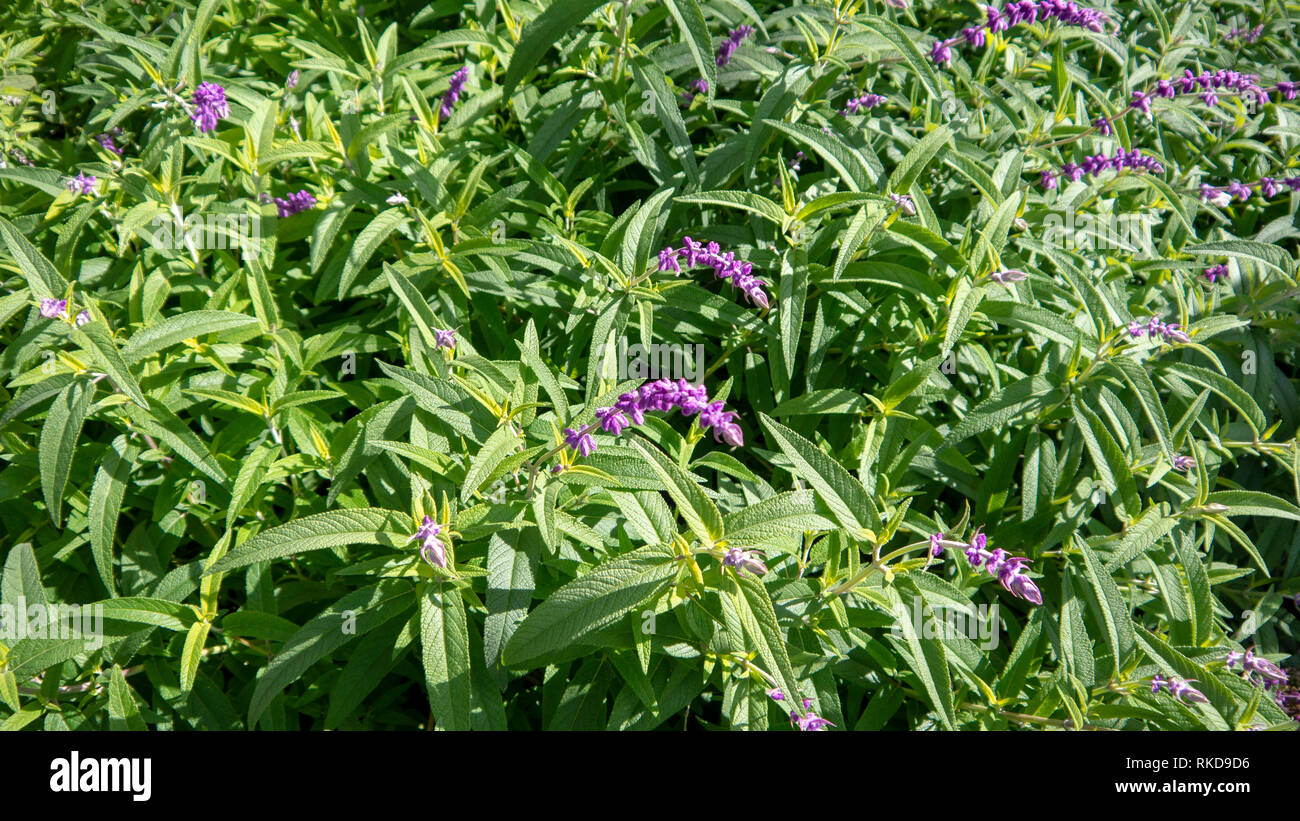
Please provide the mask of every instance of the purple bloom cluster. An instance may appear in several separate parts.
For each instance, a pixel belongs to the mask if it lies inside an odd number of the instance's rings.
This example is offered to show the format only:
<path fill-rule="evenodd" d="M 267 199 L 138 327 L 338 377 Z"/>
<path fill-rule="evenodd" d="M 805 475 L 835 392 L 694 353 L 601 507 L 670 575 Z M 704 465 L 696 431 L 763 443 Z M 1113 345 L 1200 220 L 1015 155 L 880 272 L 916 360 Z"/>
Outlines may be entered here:
<path fill-rule="evenodd" d="M 1155 158 L 1143 155 L 1140 149 L 1125 150 L 1119 147 L 1113 157 L 1102 154 L 1086 156 L 1081 164 L 1067 163 L 1061 167 L 1060 175 L 1075 183 L 1086 175 L 1097 176 L 1108 170 L 1118 171 L 1125 168 L 1157 174 L 1163 173 L 1164 166 Z M 1050 170 L 1043 170 L 1040 175 L 1040 185 L 1047 190 L 1055 189 L 1058 184 L 1057 175 Z"/>
<path fill-rule="evenodd" d="M 455 331 L 450 329 L 434 329 L 436 346 L 441 348 L 454 349 L 455 345 Z"/>
<path fill-rule="evenodd" d="M 452 74 L 449 83 L 449 87 L 442 97 L 439 115 L 441 120 L 446 120 L 451 116 L 454 106 L 461 96 L 468 78 L 468 67 L 462 67 Z"/>
<path fill-rule="evenodd" d="M 964 545 L 946 540 L 941 532 L 929 537 L 931 555 L 938 558 L 948 546 L 964 547 L 965 554 L 972 567 L 977 570 L 982 569 L 998 579 L 1002 587 L 1014 595 L 1036 605 L 1042 604 L 1041 592 L 1024 571 L 1029 559 L 1008 555 L 1003 549 L 987 550 L 987 535 L 982 532 L 982 527 L 977 529 L 970 542 Z"/>
<path fill-rule="evenodd" d="M 1247 43 L 1254 43 L 1262 36 L 1264 28 L 1263 24 L 1260 24 L 1251 29 L 1239 29 L 1234 27 L 1230 29 L 1224 40 L 1231 42 L 1239 39 Z"/>
<path fill-rule="evenodd" d="M 123 154 L 123 150 L 116 145 L 112 135 L 105 133 L 97 136 L 96 140 L 101 147 L 110 152 L 120 156 Z M 120 132 L 120 130 L 116 129 L 114 130 Z"/>
<path fill-rule="evenodd" d="M 708 92 L 709 85 L 706 79 L 698 78 L 689 85 L 688 90 L 683 92 L 681 96 L 684 102 L 688 104 L 693 101 L 697 93 L 704 94 Z"/>
<path fill-rule="evenodd" d="M 754 552 L 733 547 L 728 550 L 723 559 L 723 565 L 742 570 L 746 570 L 756 575 L 764 575 L 767 571 L 767 567 Z"/>
<path fill-rule="evenodd" d="M 951 47 L 963 41 L 975 47 L 983 47 L 987 41 L 987 34 L 1005 31 L 1016 25 L 1054 19 L 1064 25 L 1081 27 L 1099 33 L 1104 31 L 1109 18 L 1097 10 L 1082 7 L 1067 0 L 1019 0 L 1006 4 L 1000 11 L 991 5 L 986 8 L 987 21 L 984 25 L 964 28 L 958 36 L 936 42 L 932 47 L 930 54 L 932 61 L 940 65 L 949 64 L 952 59 Z"/>
<path fill-rule="evenodd" d="M 438 537 L 442 528 L 429 516 L 425 515 L 421 524 L 415 534 L 407 541 L 421 540 L 420 556 L 432 565 L 442 568 L 447 568 L 446 547 Z"/>
<path fill-rule="evenodd" d="M 1300 192 L 1300 176 L 1279 180 L 1264 176 L 1257 183 L 1244 183 L 1234 180 L 1225 187 L 1217 187 L 1204 183 L 1200 185 L 1199 193 L 1200 201 L 1220 207 L 1226 207 L 1231 204 L 1234 198 L 1242 202 L 1249 202 L 1253 194 L 1252 187 L 1258 185 L 1262 198 L 1270 199 L 1282 190 L 1278 183 L 1295 192 Z"/>
<path fill-rule="evenodd" d="M 810 698 L 804 697 L 802 701 L 802 706 L 807 715 L 803 717 L 799 716 L 797 711 L 792 710 L 790 714 L 791 726 L 797 726 L 802 731 L 824 731 L 826 727 L 834 727 L 833 723 L 812 713 L 811 710 L 813 703 Z M 780 702 L 785 701 L 785 694 L 778 688 L 772 688 L 765 692 L 773 701 Z"/>
<path fill-rule="evenodd" d="M 885 96 L 868 93 L 857 97 L 849 99 L 846 103 L 846 108 L 841 111 L 841 115 L 848 116 L 851 114 L 857 114 L 861 110 L 870 110 L 882 104 L 886 100 Z"/>
<path fill-rule="evenodd" d="M 1224 264 L 1220 263 L 1203 269 L 1203 275 L 1210 283 L 1214 283 L 1219 278 L 1227 278 L 1229 273 L 1228 267 Z"/>
<path fill-rule="evenodd" d="M 88 195 L 93 193 L 93 189 L 97 180 L 95 176 L 83 174 L 79 172 L 77 176 L 68 180 L 66 186 L 70 192 L 80 195 Z"/>
<path fill-rule="evenodd" d="M 746 24 L 730 31 L 728 36 L 721 45 L 714 61 L 718 67 L 726 66 L 743 41 L 753 33 L 754 29 Z"/>
<path fill-rule="evenodd" d="M 1158 693 L 1162 689 L 1167 689 L 1179 702 L 1208 703 L 1206 696 L 1198 690 L 1192 687 L 1188 681 L 1176 676 L 1166 679 L 1161 674 L 1156 674 L 1152 680 L 1151 693 Z"/>
<path fill-rule="evenodd" d="M 1091 123 L 1099 132 L 1103 136 L 1109 136 L 1113 134 L 1113 129 L 1110 120 L 1105 117 L 1098 117 Z"/>
<path fill-rule="evenodd" d="M 1179 323 L 1162 323 L 1157 316 L 1152 315 L 1145 323 L 1134 320 L 1129 323 L 1127 329 L 1131 337 L 1135 339 L 1149 335 L 1152 339 L 1159 335 L 1167 342 L 1174 342 L 1185 343 L 1191 341 L 1189 335 L 1181 329 Z"/>
<path fill-rule="evenodd" d="M 314 207 L 317 201 L 315 197 L 305 189 L 291 194 L 286 198 L 274 198 L 279 218 L 286 218 Z"/>
<path fill-rule="evenodd" d="M 685 268 L 701 265 L 713 266 L 717 278 L 729 280 L 732 286 L 742 291 L 748 300 L 765 310 L 771 305 L 764 287 L 766 283 L 752 275 L 752 264 L 736 258 L 733 252 L 722 253 L 717 242 L 701 243 L 693 240 L 689 237 L 683 237 L 683 248 L 677 249 L 669 246 L 660 251 L 658 258 L 658 270 L 680 273 L 682 269 L 677 259 L 685 254 Z"/>
<path fill-rule="evenodd" d="M 215 130 L 219 119 L 230 116 L 230 111 L 224 87 L 210 82 L 204 82 L 197 87 L 193 94 L 192 101 L 194 108 L 191 118 L 197 125 L 200 132 L 204 133 Z"/>
<path fill-rule="evenodd" d="M 724 401 L 709 402 L 706 388 L 702 385 L 694 385 L 684 379 L 673 380 L 659 379 L 645 384 L 635 390 L 621 395 L 613 406 L 597 409 L 595 414 L 603 431 L 618 436 L 628 425 L 643 425 L 646 411 L 658 411 L 668 413 L 678 409 L 687 417 L 698 414 L 700 430 L 713 429 L 715 441 L 723 442 L 733 447 L 742 446 L 744 442 L 742 430 L 734 420 L 738 414 L 726 410 Z M 581 453 L 581 448 L 570 442 L 570 446 Z M 590 445 L 591 450 L 595 449 L 594 440 Z"/>
<path fill-rule="evenodd" d="M 67 301 L 59 299 L 47 298 L 41 301 L 40 310 L 41 316 L 47 318 L 54 318 L 65 315 L 67 310 Z"/>
<path fill-rule="evenodd" d="M 1245 653 L 1234 651 L 1229 652 L 1226 661 L 1227 669 L 1233 669 L 1236 665 L 1241 664 L 1244 676 L 1253 683 L 1257 683 L 1254 676 L 1258 675 L 1266 688 L 1287 682 L 1288 678 L 1284 671 L 1274 663 L 1254 654 L 1253 649 L 1248 649 Z"/>

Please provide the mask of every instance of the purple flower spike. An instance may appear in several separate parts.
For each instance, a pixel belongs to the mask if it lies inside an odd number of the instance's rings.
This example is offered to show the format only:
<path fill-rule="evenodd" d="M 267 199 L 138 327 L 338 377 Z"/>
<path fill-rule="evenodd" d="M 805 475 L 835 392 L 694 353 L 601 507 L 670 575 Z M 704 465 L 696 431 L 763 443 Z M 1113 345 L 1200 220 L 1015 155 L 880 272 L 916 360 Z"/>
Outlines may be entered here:
<path fill-rule="evenodd" d="M 1214 283 L 1219 278 L 1227 278 L 1229 272 L 1226 265 L 1221 263 L 1208 267 L 1203 270 L 1203 275 L 1210 283 Z"/>
<path fill-rule="evenodd" d="M 1003 549 L 988 550 L 987 546 L 988 540 L 981 527 L 977 529 L 965 551 L 966 556 L 973 569 L 982 570 L 997 578 L 1002 587 L 1014 595 L 1036 605 L 1042 604 L 1041 591 L 1025 572 L 1028 561 L 1025 557 L 1009 556 Z"/>
<path fill-rule="evenodd" d="M 462 67 L 452 74 L 449 83 L 449 87 L 442 97 L 439 113 L 440 120 L 447 120 L 451 115 L 454 105 L 458 102 L 468 78 L 468 67 Z"/>
<path fill-rule="evenodd" d="M 123 150 L 116 145 L 112 135 L 108 134 L 99 134 L 96 139 L 100 146 L 106 150 L 119 156 L 123 155 Z"/>
<path fill-rule="evenodd" d="M 1134 91 L 1132 97 L 1130 107 L 1137 110 L 1150 117 L 1152 113 L 1151 108 L 1151 103 L 1152 95 L 1141 91 Z"/>
<path fill-rule="evenodd" d="M 683 248 L 675 249 L 669 246 L 659 252 L 659 270 L 679 272 L 682 268 L 677 259 L 684 256 L 685 267 L 690 268 L 699 265 L 707 265 L 713 268 L 718 279 L 728 279 L 732 287 L 741 291 L 749 302 L 765 310 L 771 305 L 764 288 L 766 283 L 752 275 L 752 263 L 737 259 L 733 253 L 722 253 L 715 242 L 704 246 L 688 237 L 683 237 Z"/>
<path fill-rule="evenodd" d="M 96 176 L 87 175 L 79 172 L 77 176 L 68 180 L 66 186 L 71 193 L 79 195 L 88 195 L 93 194 L 93 190 L 97 180 Z"/>
<path fill-rule="evenodd" d="M 738 548 L 730 548 L 723 558 L 723 565 L 735 568 L 739 571 L 745 570 L 756 575 L 764 575 L 768 570 L 764 563 L 752 552 L 742 550 Z"/>
<path fill-rule="evenodd" d="M 1267 177 L 1262 177 L 1259 181 L 1262 196 L 1267 199 L 1274 197 L 1278 190 L 1277 184 L 1274 179 Z"/>
<path fill-rule="evenodd" d="M 219 119 L 230 116 L 230 110 L 227 102 L 225 88 L 215 83 L 204 82 L 197 87 L 193 94 L 192 101 L 194 108 L 191 118 L 202 134 L 215 130 Z"/>
<path fill-rule="evenodd" d="M 1243 202 L 1248 201 L 1251 197 L 1252 193 L 1250 188 L 1237 181 L 1233 180 L 1227 188 L 1226 192 Z"/>
<path fill-rule="evenodd" d="M 1113 134 L 1113 130 L 1110 121 L 1104 117 L 1098 117 L 1091 123 L 1099 132 L 1102 136 L 1109 136 Z"/>
<path fill-rule="evenodd" d="M 939 40 L 934 43 L 930 52 L 930 57 L 933 62 L 938 65 L 946 65 L 951 64 L 953 58 L 951 49 L 952 41 L 946 40 Z"/>
<path fill-rule="evenodd" d="M 730 31 L 728 36 L 721 45 L 714 61 L 718 67 L 726 66 L 743 41 L 753 33 L 754 29 L 746 24 Z"/>
<path fill-rule="evenodd" d="M 1058 182 L 1056 174 L 1050 170 L 1043 170 L 1040 175 L 1040 186 L 1046 190 L 1055 190 L 1058 186 Z"/>
<path fill-rule="evenodd" d="M 936 557 L 942 555 L 945 550 L 943 543 L 943 533 L 935 533 L 929 537 L 931 556 Z"/>
<path fill-rule="evenodd" d="M 67 301 L 58 299 L 47 298 L 42 300 L 40 307 L 40 313 L 42 317 L 49 318 L 54 318 L 62 316 L 66 314 L 67 306 Z"/>
<path fill-rule="evenodd" d="M 407 541 L 420 540 L 420 554 L 423 559 L 430 564 L 442 568 L 447 568 L 446 547 L 438 537 L 442 528 L 430 516 L 425 515 L 421 524 L 413 536 Z"/>
<path fill-rule="evenodd" d="M 823 731 L 828 727 L 836 726 L 825 719 L 810 713 L 806 716 L 802 717 L 798 716 L 797 712 L 791 711 L 791 721 L 792 725 L 797 725 L 800 731 Z"/>
<path fill-rule="evenodd" d="M 287 199 L 274 198 L 279 218 L 286 218 L 310 209 L 316 205 L 317 199 L 305 189 L 289 195 Z"/>
<path fill-rule="evenodd" d="M 597 450 L 597 446 L 593 437 L 585 429 L 582 431 L 576 431 L 570 428 L 565 428 L 564 431 L 567 446 L 585 458 Z"/>

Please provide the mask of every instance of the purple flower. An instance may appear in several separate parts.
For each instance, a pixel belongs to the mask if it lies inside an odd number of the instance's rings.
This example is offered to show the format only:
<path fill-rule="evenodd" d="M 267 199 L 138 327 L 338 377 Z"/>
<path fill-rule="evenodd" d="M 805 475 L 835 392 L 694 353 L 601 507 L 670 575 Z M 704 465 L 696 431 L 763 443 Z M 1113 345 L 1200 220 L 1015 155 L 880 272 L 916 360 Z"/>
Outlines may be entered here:
<path fill-rule="evenodd" d="M 230 110 L 227 102 L 225 88 L 215 83 L 203 82 L 195 89 L 192 99 L 194 110 L 191 116 L 192 121 L 196 123 L 200 132 L 205 133 L 215 130 L 219 119 L 230 116 Z"/>
<path fill-rule="evenodd" d="M 910 196 L 893 193 L 889 195 L 897 209 L 907 216 L 915 216 L 917 212 L 914 204 Z"/>
<path fill-rule="evenodd" d="M 797 725 L 800 731 L 824 731 L 826 727 L 836 726 L 825 719 L 811 713 L 802 717 L 798 716 L 797 712 L 791 711 L 791 721 L 792 725 Z"/>
<path fill-rule="evenodd" d="M 1109 136 L 1113 134 L 1113 130 L 1110 121 L 1104 117 L 1098 117 L 1091 123 L 1099 132 L 1102 136 Z"/>
<path fill-rule="evenodd" d="M 1175 97 L 1177 92 L 1173 83 L 1168 80 L 1159 80 L 1157 83 L 1156 95 L 1165 98 L 1171 99 Z"/>
<path fill-rule="evenodd" d="M 1269 177 L 1262 177 L 1259 181 L 1262 196 L 1266 199 L 1272 198 L 1276 194 L 1278 190 L 1276 181 Z"/>
<path fill-rule="evenodd" d="M 1157 693 L 1163 688 L 1167 689 L 1178 701 L 1186 703 L 1208 703 L 1206 696 L 1195 688 L 1191 687 L 1189 682 L 1177 676 L 1166 679 L 1157 673 L 1152 680 L 1152 693 Z"/>
<path fill-rule="evenodd" d="M 618 436 L 630 423 L 622 411 L 616 407 L 609 407 L 605 408 L 598 408 L 595 413 L 600 422 L 603 431 Z"/>
<path fill-rule="evenodd" d="M 785 697 L 783 691 L 778 688 L 772 688 L 765 691 L 770 698 L 775 701 L 783 701 Z"/>
<path fill-rule="evenodd" d="M 1214 107 L 1219 101 L 1218 95 L 1212 90 L 1207 90 L 1200 95 L 1200 98 L 1205 105 L 1209 107 Z"/>
<path fill-rule="evenodd" d="M 952 41 L 946 40 L 939 40 L 934 43 L 930 52 L 930 57 L 932 61 L 938 65 L 947 65 L 951 63 L 953 58 L 951 49 Z"/>
<path fill-rule="evenodd" d="M 727 65 L 743 41 L 753 33 L 753 28 L 747 25 L 743 25 L 730 31 L 728 37 L 722 42 L 714 62 L 719 67 Z"/>
<path fill-rule="evenodd" d="M 977 48 L 985 46 L 986 42 L 986 37 L 985 28 L 981 27 L 969 27 L 962 30 L 962 34 L 966 41 Z"/>
<path fill-rule="evenodd" d="M 1151 115 L 1151 102 L 1152 96 L 1148 93 L 1140 91 L 1134 91 L 1132 95 L 1133 98 L 1129 106 L 1149 116 Z"/>
<path fill-rule="evenodd" d="M 308 190 L 302 190 L 289 195 L 287 199 L 274 198 L 279 218 L 286 218 L 315 207 L 317 200 Z"/>
<path fill-rule="evenodd" d="M 934 533 L 929 538 L 931 556 L 937 557 L 943 554 L 945 547 L 943 544 L 943 533 Z"/>
<path fill-rule="evenodd" d="M 1178 471 L 1185 472 L 1191 467 L 1195 465 L 1195 461 L 1193 457 L 1181 454 L 1178 454 L 1173 457 L 1173 468 Z"/>
<path fill-rule="evenodd" d="M 91 317 L 88 309 L 84 309 L 78 313 L 75 319 L 75 323 L 77 327 L 83 326 L 91 321 Z"/>
<path fill-rule="evenodd" d="M 729 280 L 732 287 L 741 291 L 747 300 L 765 310 L 771 305 L 764 289 L 766 283 L 752 275 L 752 264 L 735 258 L 734 253 L 721 254 L 716 242 L 704 246 L 688 237 L 683 237 L 683 248 L 675 249 L 669 246 L 659 252 L 659 271 L 672 270 L 677 273 L 681 269 L 676 259 L 684 255 L 686 269 L 701 264 L 713 267 L 717 278 Z"/>
<path fill-rule="evenodd" d="M 468 78 L 468 67 L 462 67 L 452 74 L 449 83 L 449 87 L 442 97 L 439 115 L 441 121 L 450 118 L 454 106 L 460 97 Z"/>
<path fill-rule="evenodd" d="M 292 90 L 298 84 L 300 76 L 300 71 L 294 68 L 286 78 L 285 85 L 286 90 Z"/>
<path fill-rule="evenodd" d="M 115 144 L 113 137 L 109 134 L 101 134 L 96 137 L 97 141 L 102 148 L 120 156 L 123 154 L 123 150 Z"/>
<path fill-rule="evenodd" d="M 982 527 L 977 529 L 966 549 L 965 553 L 972 567 L 977 570 L 981 569 L 997 578 L 1002 587 L 1014 595 L 1036 605 L 1042 604 L 1041 592 L 1033 581 L 1026 575 L 1025 570 L 1028 560 L 1022 557 L 1009 556 L 1005 551 L 999 548 L 992 551 L 987 550 L 987 537 L 982 531 Z"/>
<path fill-rule="evenodd" d="M 430 564 L 442 568 L 447 568 L 446 547 L 438 537 L 442 528 L 429 516 L 425 515 L 421 524 L 413 536 L 407 541 L 421 540 L 420 554 L 423 559 Z"/>
<path fill-rule="evenodd" d="M 764 563 L 752 552 L 733 547 L 726 552 L 723 561 L 723 565 L 735 568 L 739 571 L 746 570 L 756 575 L 764 575 L 768 570 Z"/>
<path fill-rule="evenodd" d="M 882 104 L 886 98 L 880 95 L 867 93 L 855 98 L 849 99 L 846 103 L 846 108 L 840 112 L 845 116 L 858 113 L 861 110 L 869 110 Z"/>
<path fill-rule="evenodd" d="M 1243 202 L 1248 201 L 1251 197 L 1252 193 L 1250 188 L 1235 180 L 1232 180 L 1225 192 L 1236 197 Z"/>
<path fill-rule="evenodd" d="M 587 457 L 597 449 L 594 438 L 587 433 L 585 428 L 581 431 L 576 431 L 570 428 L 565 428 L 564 431 L 566 444 L 583 457 Z"/>
<path fill-rule="evenodd" d="M 1235 651 L 1230 652 L 1226 661 L 1226 665 L 1230 670 L 1238 663 L 1242 664 L 1244 676 L 1253 681 L 1252 674 L 1258 674 L 1266 686 L 1278 683 L 1284 683 L 1288 681 L 1286 673 L 1279 667 L 1271 661 L 1255 655 L 1252 647 L 1243 654 Z"/>
<path fill-rule="evenodd" d="M 1128 331 L 1133 338 L 1140 338 L 1144 336 L 1146 331 L 1145 325 L 1133 319 L 1128 326 Z"/>
<path fill-rule="evenodd" d="M 1203 269 L 1203 275 L 1210 283 L 1214 283 L 1216 279 L 1221 277 L 1226 279 L 1229 272 L 1226 264 L 1217 264 Z"/>
<path fill-rule="evenodd" d="M 82 195 L 88 195 L 93 193 L 93 189 L 97 181 L 97 177 L 78 172 L 77 176 L 68 180 L 65 185 L 71 193 Z"/>
<path fill-rule="evenodd" d="M 451 329 L 434 329 L 436 347 L 451 349 L 455 349 L 455 331 Z"/>
<path fill-rule="evenodd" d="M 996 281 L 1005 285 L 1026 280 L 1028 276 L 1027 272 L 1013 269 L 991 272 L 990 277 Z"/>
<path fill-rule="evenodd" d="M 40 309 L 41 317 L 54 318 L 65 315 L 67 307 L 67 301 L 59 299 L 48 298 L 41 300 Z"/>
<path fill-rule="evenodd" d="M 1232 200 L 1231 195 L 1224 190 L 1203 183 L 1200 188 L 1199 195 L 1202 202 L 1212 204 L 1218 207 L 1225 207 L 1231 204 Z"/>
<path fill-rule="evenodd" d="M 1043 170 L 1040 175 L 1040 185 L 1046 190 L 1055 190 L 1058 186 L 1058 182 L 1056 174 L 1050 170 Z"/>
<path fill-rule="evenodd" d="M 1279 81 L 1276 87 L 1286 100 L 1295 100 L 1297 96 L 1297 91 L 1300 90 L 1300 83 L 1285 81 Z"/>

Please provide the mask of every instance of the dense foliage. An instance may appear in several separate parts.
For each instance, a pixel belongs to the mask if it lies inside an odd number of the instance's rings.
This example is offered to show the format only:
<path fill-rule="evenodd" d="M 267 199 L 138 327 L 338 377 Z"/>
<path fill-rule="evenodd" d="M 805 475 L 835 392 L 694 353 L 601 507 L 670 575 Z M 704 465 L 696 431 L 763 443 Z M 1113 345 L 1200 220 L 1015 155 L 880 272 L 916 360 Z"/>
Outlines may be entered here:
<path fill-rule="evenodd" d="M 0 340 L 0 642 L 0 718 L 5 728 L 876 729 L 960 728 L 1294 729 L 1300 567 L 1297 208 L 1300 203 L 1299 11 L 1282 3 L 1012 2 L 589 0 L 72 2 L 14 3 L 0 15 Z"/>

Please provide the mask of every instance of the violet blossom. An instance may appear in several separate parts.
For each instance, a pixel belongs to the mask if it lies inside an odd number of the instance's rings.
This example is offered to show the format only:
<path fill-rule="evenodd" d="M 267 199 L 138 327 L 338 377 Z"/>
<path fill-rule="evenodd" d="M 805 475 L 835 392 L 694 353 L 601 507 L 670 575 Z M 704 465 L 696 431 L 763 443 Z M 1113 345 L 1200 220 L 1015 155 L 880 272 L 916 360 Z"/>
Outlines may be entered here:
<path fill-rule="evenodd" d="M 597 428 L 616 437 L 629 426 L 644 424 L 646 413 L 652 411 L 669 413 L 679 409 L 685 417 L 698 416 L 698 425 L 703 432 L 712 429 L 715 441 L 723 442 L 732 447 L 744 445 L 743 431 L 735 421 L 737 414 L 733 411 L 726 411 L 724 401 L 709 402 L 706 388 L 702 385 L 694 385 L 684 379 L 675 380 L 660 379 L 643 384 L 640 388 L 621 394 L 612 406 L 596 409 L 595 414 L 598 421 L 578 431 L 568 428 L 564 430 L 567 446 L 585 457 L 596 450 L 596 444 L 589 432 Z"/>
<path fill-rule="evenodd" d="M 304 189 L 289 195 L 287 199 L 274 198 L 279 218 L 286 218 L 310 209 L 316 205 L 316 197 Z"/>
<path fill-rule="evenodd" d="M 660 251 L 658 257 L 658 270 L 678 273 L 682 270 L 677 258 L 684 255 L 687 269 L 699 265 L 713 266 L 717 279 L 728 279 L 732 287 L 741 291 L 750 302 L 765 310 L 771 305 L 764 287 L 766 283 L 752 275 L 752 263 L 737 259 L 732 252 L 722 253 L 719 245 L 715 241 L 704 244 L 693 240 L 688 236 L 683 238 L 683 248 L 677 249 L 669 246 Z"/>
<path fill-rule="evenodd" d="M 1185 473 L 1196 464 L 1195 459 L 1189 455 L 1181 454 L 1176 454 L 1173 458 L 1172 465 L 1173 469 Z"/>
<path fill-rule="evenodd" d="M 1214 283 L 1220 277 L 1227 279 L 1229 271 L 1225 264 L 1220 263 L 1209 267 L 1203 270 L 1203 275 L 1210 283 Z"/>
<path fill-rule="evenodd" d="M 462 67 L 451 75 L 448 89 L 441 98 L 441 104 L 439 114 L 441 121 L 450 118 L 454 106 L 460 97 L 468 78 L 468 67 Z"/>
<path fill-rule="evenodd" d="M 1206 696 L 1198 690 L 1190 686 L 1190 682 L 1176 676 L 1166 679 L 1161 674 L 1156 674 L 1152 680 L 1152 693 L 1158 693 L 1162 689 L 1166 689 L 1179 701 L 1183 703 L 1208 703 Z"/>
<path fill-rule="evenodd" d="M 1255 655 L 1252 648 L 1243 653 L 1236 651 L 1230 651 L 1225 662 L 1228 669 L 1233 669 L 1237 664 L 1241 664 L 1243 675 L 1249 680 L 1255 683 L 1253 676 L 1257 674 L 1267 687 L 1275 683 L 1284 683 L 1289 679 L 1284 671 L 1271 661 Z"/>
<path fill-rule="evenodd" d="M 723 559 L 723 565 L 738 569 L 736 571 L 746 570 L 756 575 L 764 575 L 768 570 L 766 566 L 754 552 L 748 551 L 733 547 L 728 550 Z"/>
<path fill-rule="evenodd" d="M 54 318 L 66 315 L 67 307 L 67 300 L 47 298 L 41 300 L 40 309 L 40 313 L 42 317 L 49 318 Z"/>
<path fill-rule="evenodd" d="M 897 209 L 905 215 L 910 217 L 916 215 L 916 210 L 915 205 L 910 196 L 892 193 L 889 196 Z"/>
<path fill-rule="evenodd" d="M 66 187 L 71 193 L 79 195 L 89 195 L 93 193 L 93 189 L 97 181 L 96 177 L 92 175 L 87 175 L 79 172 L 77 176 L 69 179 L 66 183 Z"/>
<path fill-rule="evenodd" d="M 194 108 L 191 118 L 196 124 L 201 134 L 215 130 L 219 119 L 230 116 L 230 109 L 227 101 L 224 87 L 212 82 L 203 82 L 193 92 L 192 100 Z"/>
<path fill-rule="evenodd" d="M 420 554 L 423 559 L 430 564 L 442 568 L 447 568 L 446 547 L 438 537 L 442 529 L 430 516 L 425 515 L 421 524 L 414 535 L 407 541 L 421 540 Z"/>
<path fill-rule="evenodd" d="M 455 349 L 455 331 L 450 329 L 434 329 L 436 347 L 451 349 Z"/>
<path fill-rule="evenodd" d="M 1029 559 L 1008 555 L 1003 549 L 987 550 L 988 539 L 980 527 L 976 531 L 967 545 L 942 538 L 942 533 L 930 536 L 931 555 L 938 557 L 946 547 L 962 547 L 972 568 L 984 571 L 997 578 L 1002 587 L 1016 596 L 1036 605 L 1042 604 L 1041 591 L 1024 571 Z"/>
<path fill-rule="evenodd" d="M 715 59 L 716 66 L 722 67 L 728 64 L 732 57 L 743 41 L 753 33 L 754 29 L 746 24 L 730 31 L 728 36 L 722 43 Z"/>

